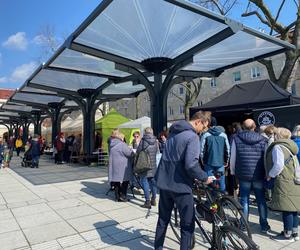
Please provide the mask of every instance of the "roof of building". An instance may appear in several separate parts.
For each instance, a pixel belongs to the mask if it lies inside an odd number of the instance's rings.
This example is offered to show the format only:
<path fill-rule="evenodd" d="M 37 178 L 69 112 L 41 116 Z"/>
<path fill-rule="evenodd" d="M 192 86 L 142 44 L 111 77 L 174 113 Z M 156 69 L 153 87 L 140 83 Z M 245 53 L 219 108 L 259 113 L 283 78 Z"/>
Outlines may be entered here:
<path fill-rule="evenodd" d="M 5 100 L 9 99 L 11 95 L 16 91 L 12 89 L 0 89 L 0 99 L 4 99 Z"/>

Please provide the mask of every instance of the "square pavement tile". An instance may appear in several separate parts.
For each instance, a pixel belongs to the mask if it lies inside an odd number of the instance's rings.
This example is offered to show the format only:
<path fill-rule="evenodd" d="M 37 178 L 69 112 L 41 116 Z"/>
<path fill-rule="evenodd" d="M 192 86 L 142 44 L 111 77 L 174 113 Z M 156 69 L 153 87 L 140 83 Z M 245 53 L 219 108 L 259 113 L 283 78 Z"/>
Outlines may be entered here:
<path fill-rule="evenodd" d="M 78 218 L 69 220 L 68 221 L 78 232 L 82 232 L 92 230 L 96 228 L 102 228 L 110 225 L 117 224 L 117 222 L 110 218 L 102 214 L 98 213 L 98 214 L 91 215 Z"/>
<path fill-rule="evenodd" d="M 77 235 L 73 235 L 57 239 L 57 240 L 59 243 L 63 248 L 70 247 L 72 246 L 81 244 L 85 242 L 85 241 L 81 235 L 79 234 L 75 234 Z"/>
<path fill-rule="evenodd" d="M 131 209 L 130 207 L 130 212 L 126 209 L 120 209 L 109 211 L 103 212 L 105 215 L 120 223 L 123 222 L 139 219 L 145 217 L 147 214 L 147 210 L 143 211 L 139 209 L 132 207 Z"/>
<path fill-rule="evenodd" d="M 59 250 L 63 249 L 60 245 L 56 240 L 52 240 L 54 241 L 43 242 L 45 243 L 38 244 L 31 246 L 31 249 L 34 250 Z"/>
<path fill-rule="evenodd" d="M 108 234 L 103 230 L 104 228 L 99 228 L 92 230 L 80 233 L 80 234 L 85 240 L 89 242 L 90 241 L 100 239 L 108 236 Z M 109 226 L 105 228 L 111 227 Z"/>
<path fill-rule="evenodd" d="M 98 213 L 99 212 L 95 209 L 94 209 L 87 205 L 82 205 L 80 206 L 79 206 L 57 210 L 57 213 L 61 215 L 63 218 L 67 220 L 68 219 L 76 218 L 84 216 Z"/>
<path fill-rule="evenodd" d="M 100 238 L 102 239 L 98 239 L 90 241 L 89 240 L 89 244 L 95 248 L 96 249 L 100 249 L 115 245 L 116 243 L 117 245 L 117 241 L 116 241 L 110 237 L 108 236 L 104 237 Z"/>
<path fill-rule="evenodd" d="M 50 224 L 56 222 L 62 221 L 62 220 L 55 212 L 51 211 L 49 212 L 47 212 L 35 214 L 28 216 L 18 218 L 17 220 L 22 229 L 40 226 L 43 225 Z"/>
<path fill-rule="evenodd" d="M 40 226 L 36 227 L 32 227 L 27 229 L 24 229 L 23 231 L 31 245 L 37 244 L 57 239 L 57 238 L 71 235 L 76 234 L 75 230 L 65 222 L 56 222 L 58 223 L 54 223 Z"/>
<path fill-rule="evenodd" d="M 28 244 L 22 232 L 20 231 L 15 231 L 11 232 L 5 233 L 0 234 L 0 238 L 1 250 L 8 250 L 17 249 L 23 247 L 28 247 Z"/>
<path fill-rule="evenodd" d="M 86 242 L 84 243 L 83 243 L 69 247 L 63 249 L 65 250 L 95 250 L 95 248 L 87 242 Z"/>
<path fill-rule="evenodd" d="M 110 250 L 118 250 L 133 249 L 144 250 L 148 250 L 153 249 L 153 245 L 149 242 L 143 239 L 143 238 L 140 238 L 136 239 L 120 243 L 112 246 L 105 249 Z"/>
<path fill-rule="evenodd" d="M 73 207 L 77 207 L 83 205 L 85 205 L 86 204 L 78 199 L 63 199 L 65 200 L 53 201 L 48 203 L 49 206 L 56 210 L 68 208 Z"/>
<path fill-rule="evenodd" d="M 3 233 L 14 231 L 20 230 L 19 226 L 14 218 L 9 218 L 11 219 L 4 220 L 0 220 L 0 234 Z"/>
<path fill-rule="evenodd" d="M 104 200 L 91 205 L 94 208 L 101 212 L 111 211 L 117 209 L 129 207 L 129 205 L 125 202 L 117 202 L 110 200 Z"/>
<path fill-rule="evenodd" d="M 26 206 L 17 208 L 13 208 L 12 211 L 15 216 L 15 217 L 19 218 L 18 217 L 32 216 L 36 214 L 47 212 L 49 212 L 53 210 L 46 204 L 43 203 L 41 204 L 28 205 Z"/>

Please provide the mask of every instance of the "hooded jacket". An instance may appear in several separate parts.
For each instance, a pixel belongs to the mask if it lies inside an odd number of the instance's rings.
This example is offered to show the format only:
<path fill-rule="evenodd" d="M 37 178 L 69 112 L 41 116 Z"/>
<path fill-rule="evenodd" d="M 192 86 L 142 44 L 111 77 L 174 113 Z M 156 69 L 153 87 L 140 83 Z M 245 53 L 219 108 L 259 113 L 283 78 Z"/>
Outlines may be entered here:
<path fill-rule="evenodd" d="M 272 151 L 275 145 L 285 146 L 281 148 L 284 155 L 284 160 L 285 164 L 283 169 L 279 175 L 275 177 L 274 186 L 272 190 L 272 199 L 270 205 L 271 209 L 279 211 L 298 212 L 300 211 L 300 185 L 295 184 L 294 180 L 295 174 L 295 165 L 294 161 L 290 159 L 290 152 L 294 155 L 297 155 L 298 151 L 299 151 L 296 143 L 289 139 L 282 139 L 274 142 L 269 146 L 266 152 L 266 170 L 268 174 L 273 165 Z M 291 151 L 288 153 L 287 147 Z"/>
<path fill-rule="evenodd" d="M 203 181 L 207 181 L 207 174 L 200 168 L 199 161 L 200 149 L 199 142 L 199 138 L 191 124 L 185 121 L 180 121 L 173 124 L 170 129 L 168 139 L 165 146 L 155 177 L 158 187 L 163 190 L 171 191 L 177 193 L 191 193 L 192 191 L 193 180 L 196 179 Z"/>
<path fill-rule="evenodd" d="M 40 156 L 41 147 L 39 141 L 39 139 L 37 138 L 33 138 L 31 142 L 31 144 L 32 152 L 31 150 L 32 157 L 35 157 Z"/>
<path fill-rule="evenodd" d="M 154 177 L 156 170 L 157 166 L 156 161 L 156 155 L 158 151 L 158 143 L 156 138 L 154 135 L 147 133 L 145 133 L 137 149 L 137 154 L 144 149 L 146 150 L 150 157 L 150 161 L 152 169 L 148 171 L 143 175 L 146 175 L 148 178 L 153 177 Z"/>
<path fill-rule="evenodd" d="M 224 165 L 224 163 L 228 163 L 229 159 L 230 148 L 229 143 L 227 136 L 222 129 L 219 126 L 215 126 L 210 128 L 207 132 L 203 134 L 201 138 L 200 145 L 201 150 L 200 157 L 202 161 L 205 165 L 208 165 L 214 167 L 220 167 Z"/>
<path fill-rule="evenodd" d="M 109 182 L 119 182 L 128 181 L 130 180 L 132 175 L 131 156 L 133 155 L 133 151 L 128 147 L 126 143 L 125 143 L 119 139 L 115 138 L 114 138 L 112 139 L 111 140 L 110 146 L 109 163 Z"/>
<path fill-rule="evenodd" d="M 265 178 L 264 157 L 264 153 L 268 142 L 266 138 L 257 133 L 253 131 L 243 131 L 234 136 L 234 141 L 236 145 L 236 161 L 235 174 L 238 179 L 247 181 L 262 180 Z"/>

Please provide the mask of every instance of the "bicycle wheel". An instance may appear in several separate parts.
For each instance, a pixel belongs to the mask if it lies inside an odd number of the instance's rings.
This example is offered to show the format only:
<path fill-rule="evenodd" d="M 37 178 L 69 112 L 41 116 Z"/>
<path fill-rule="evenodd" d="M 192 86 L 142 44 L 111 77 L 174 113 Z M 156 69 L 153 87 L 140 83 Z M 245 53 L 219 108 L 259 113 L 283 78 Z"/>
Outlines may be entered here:
<path fill-rule="evenodd" d="M 241 205 L 232 197 L 228 196 L 224 196 L 220 199 L 219 206 L 219 214 L 223 221 L 223 222 L 228 223 L 233 226 L 239 229 L 244 231 L 248 237 L 252 238 L 252 236 L 250 228 L 248 223 L 243 213 Z"/>
<path fill-rule="evenodd" d="M 174 234 L 177 239 L 179 244 L 180 244 L 181 240 L 180 224 L 180 220 L 179 213 L 176 207 L 173 210 L 173 214 L 170 221 L 170 226 Z M 193 234 L 191 245 L 192 250 L 193 249 L 195 245 L 195 234 Z"/>
<path fill-rule="evenodd" d="M 253 240 L 233 226 L 229 225 L 225 225 L 220 228 L 217 232 L 216 239 L 216 246 L 218 250 L 231 250 L 229 249 L 238 250 L 255 250 L 260 248 L 253 242 Z"/>

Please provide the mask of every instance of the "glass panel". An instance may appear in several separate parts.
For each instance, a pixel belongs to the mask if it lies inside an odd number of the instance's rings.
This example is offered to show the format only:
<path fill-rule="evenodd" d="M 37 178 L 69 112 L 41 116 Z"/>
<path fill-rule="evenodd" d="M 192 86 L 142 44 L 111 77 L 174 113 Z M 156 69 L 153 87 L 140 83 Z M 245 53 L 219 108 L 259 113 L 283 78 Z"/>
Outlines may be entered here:
<path fill-rule="evenodd" d="M 16 112 L 12 112 L 6 111 L 2 112 L 4 111 L 0 111 L 0 116 L 6 116 L 19 117 L 19 114 Z"/>
<path fill-rule="evenodd" d="M 26 86 L 22 88 L 18 91 L 23 92 L 30 92 L 35 93 L 39 93 L 43 94 L 41 93 L 48 94 L 55 94 L 55 95 L 58 93 L 54 92 L 48 91 L 40 89 L 29 87 Z"/>
<path fill-rule="evenodd" d="M 1 108 L 5 110 L 10 110 L 19 111 L 26 112 L 30 112 L 32 111 L 32 107 L 23 105 L 12 105 L 4 104 Z"/>
<path fill-rule="evenodd" d="M 193 12 L 174 5 L 165 1 L 159 0 L 143 1 L 145 0 L 114 0 L 75 40 L 75 42 L 90 46 L 113 54 L 137 61 L 141 61 L 148 58 L 155 57 L 164 57 L 173 58 L 177 56 L 222 30 L 227 26 Z"/>
<path fill-rule="evenodd" d="M 12 100 L 21 101 L 25 101 L 34 103 L 45 104 L 47 105 L 50 102 L 60 102 L 64 100 L 64 98 L 59 97 L 55 96 L 45 95 L 31 94 L 19 92 L 20 93 L 16 93 L 12 98 Z"/>
<path fill-rule="evenodd" d="M 145 90 L 145 89 L 144 85 L 138 84 L 140 85 L 133 85 L 132 82 L 126 82 L 124 83 L 116 84 L 112 84 L 108 87 L 103 90 L 102 93 L 105 95 L 114 95 L 112 94 L 121 95 L 132 94 L 140 91 Z"/>
<path fill-rule="evenodd" d="M 67 102 L 66 100 L 64 107 L 75 107 L 79 105 L 75 102 L 70 100 L 69 100 Z"/>
<path fill-rule="evenodd" d="M 9 120 L 10 118 L 9 117 L 1 116 L 0 115 L 0 119 L 3 120 Z M 0 112 L 0 114 L 1 114 L 1 113 Z"/>
<path fill-rule="evenodd" d="M 54 61 L 54 62 L 50 64 L 50 66 L 70 69 L 77 70 L 81 70 L 89 72 L 93 72 L 112 76 L 123 77 L 129 76 L 129 74 L 125 72 L 121 71 L 115 69 L 115 63 L 112 62 L 107 60 L 96 57 L 91 56 L 86 54 L 74 51 L 67 49 L 65 49 Z"/>
<path fill-rule="evenodd" d="M 77 91 L 78 89 L 85 88 L 90 88 L 95 89 L 100 86 L 108 80 L 107 78 L 103 78 L 91 76 L 80 75 L 80 74 L 60 72 L 56 71 L 43 69 L 30 81 L 33 83 L 41 84 L 43 85 L 60 89 L 64 89 L 72 91 Z"/>
<path fill-rule="evenodd" d="M 282 47 L 279 46 L 259 38 L 241 31 L 206 50 L 194 56 L 194 63 L 186 67 L 185 66 L 185 70 L 208 71 L 214 70 L 223 67 L 252 58 L 281 49 Z"/>

